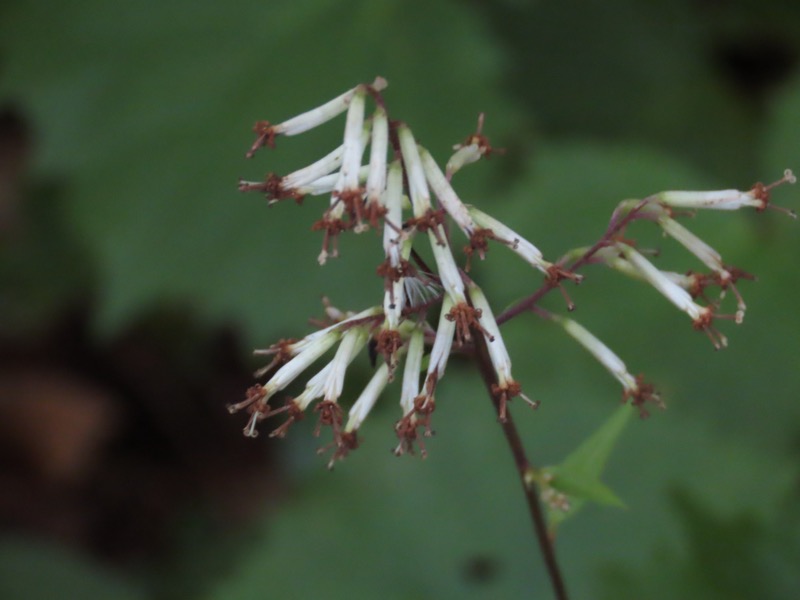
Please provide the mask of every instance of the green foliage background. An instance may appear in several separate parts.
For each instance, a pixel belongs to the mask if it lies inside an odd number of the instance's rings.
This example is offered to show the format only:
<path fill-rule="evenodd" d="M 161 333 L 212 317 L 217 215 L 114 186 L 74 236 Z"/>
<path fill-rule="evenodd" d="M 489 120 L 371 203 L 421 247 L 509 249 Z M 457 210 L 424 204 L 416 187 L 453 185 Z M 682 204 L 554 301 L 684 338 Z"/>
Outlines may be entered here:
<path fill-rule="evenodd" d="M 385 94 L 391 116 L 408 122 L 418 137 L 443 162 L 484 110 L 492 142 L 509 150 L 455 178 L 463 197 L 511 224 L 552 256 L 599 238 L 617 201 L 670 188 L 744 188 L 800 166 L 800 6 L 793 2 L 559 2 L 419 0 L 324 0 L 200 2 L 7 2 L 0 9 L 0 95 L 24 106 L 39 132 L 34 177 L 65 180 L 64 215 L 44 215 L 65 238 L 79 240 L 80 251 L 55 250 L 16 275 L 17 302 L 8 302 L 7 318 L 20 330 L 34 325 L 92 277 L 100 301 L 94 324 L 97 337 L 111 336 L 153 304 L 176 301 L 211 323 L 234 322 L 250 348 L 304 332 L 324 292 L 340 307 L 363 308 L 379 301 L 382 283 L 373 273 L 381 254 L 373 237 L 344 238 L 341 259 L 320 269 L 315 262 L 320 237 L 308 229 L 318 212 L 314 204 L 268 208 L 257 196 L 240 196 L 235 181 L 300 167 L 334 146 L 341 129 L 331 125 L 244 161 L 255 119 L 280 121 L 379 74 L 391 83 Z M 670 408 L 626 427 L 602 479 L 627 506 L 624 510 L 590 505 L 559 530 L 558 550 L 574 598 L 790 598 L 799 588 L 798 440 L 800 436 L 800 313 L 798 309 L 800 228 L 778 214 L 700 214 L 690 225 L 734 264 L 759 275 L 759 282 L 741 284 L 750 308 L 743 326 L 722 323 L 731 347 L 718 353 L 654 292 L 596 269 L 574 293 L 578 318 L 660 388 Z M 281 455 L 292 489 L 247 535 L 199 536 L 177 529 L 179 555 L 169 569 L 120 576 L 91 561 L 54 548 L 33 552 L 28 541 L 9 537 L 0 548 L 0 596 L 55 599 L 67 585 L 76 597 L 304 598 L 414 598 L 551 597 L 512 464 L 477 375 L 456 363 L 441 386 L 428 460 L 398 460 L 389 455 L 397 411 L 391 393 L 365 425 L 363 446 L 331 475 L 314 456 L 310 428 L 294 430 Z M 616 410 L 620 390 L 604 371 L 560 332 L 533 318 L 521 318 L 505 331 L 522 385 L 544 404 L 536 414 L 514 409 L 530 453 L 540 465 L 558 464 Z M 498 247 L 475 271 L 497 310 L 535 287 L 539 279 Z M 732 48 L 756 54 L 763 80 L 737 81 L 723 51 Z M 797 188 L 777 191 L 776 203 L 799 208 Z M 663 264 L 686 268 L 691 257 L 667 250 Z M 485 578 L 470 576 L 474 564 L 491 566 Z M 363 379 L 370 369 L 365 358 L 354 367 Z"/>

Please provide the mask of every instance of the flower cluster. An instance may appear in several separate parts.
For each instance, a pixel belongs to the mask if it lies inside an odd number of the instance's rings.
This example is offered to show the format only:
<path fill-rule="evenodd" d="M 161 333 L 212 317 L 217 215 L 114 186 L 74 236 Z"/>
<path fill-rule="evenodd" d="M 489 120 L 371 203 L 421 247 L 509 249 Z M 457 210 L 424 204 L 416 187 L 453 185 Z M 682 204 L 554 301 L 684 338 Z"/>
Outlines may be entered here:
<path fill-rule="evenodd" d="M 537 247 L 509 227 L 479 209 L 463 203 L 451 184 L 454 173 L 492 152 L 488 139 L 482 134 L 483 116 L 479 119 L 478 130 L 455 148 L 443 171 L 404 122 L 390 120 L 381 93 L 388 84 L 379 77 L 371 84 L 360 84 L 323 105 L 276 125 L 261 120 L 253 127 L 257 137 L 246 156 L 252 157 L 262 146 L 274 147 L 277 136 L 297 135 L 346 113 L 342 144 L 311 164 L 282 177 L 271 173 L 262 181 L 240 181 L 239 190 L 263 192 L 270 204 L 289 199 L 300 204 L 306 196 L 329 196 L 329 201 L 312 228 L 323 233 L 319 265 L 338 255 L 338 236 L 346 232 L 379 231 L 384 256 L 376 271 L 383 280 L 383 302 L 357 313 L 346 313 L 326 304 L 327 322 L 318 330 L 301 339 L 285 339 L 255 353 L 273 357 L 270 363 L 255 374 L 266 381 L 250 388 L 242 402 L 229 406 L 230 412 L 245 411 L 250 415 L 244 433 L 255 438 L 259 421 L 282 413 L 286 419 L 269 435 L 279 437 L 312 406 L 318 415 L 317 436 L 324 425 L 332 430 L 330 466 L 358 446 L 358 431 L 382 392 L 402 372 L 399 398 L 401 413 L 395 427 L 398 440 L 395 454 L 426 452 L 424 439 L 432 434 L 431 418 L 436 406 L 435 394 L 452 352 L 470 353 L 483 344 L 494 373 L 493 393 L 501 422 L 507 418 L 507 403 L 517 396 L 534 406 L 512 374 L 512 365 L 498 325 L 514 315 L 513 309 L 496 318 L 483 291 L 468 275 L 471 258 L 485 258 L 490 240 L 507 247 L 545 276 L 533 302 L 519 304 L 517 313 L 532 308 L 560 325 L 610 371 L 623 386 L 623 399 L 639 407 L 647 401 L 660 405 L 657 393 L 638 376 L 631 375 L 620 358 L 576 321 L 538 310 L 534 301 L 550 290 L 562 289 L 562 280 L 581 281 L 574 269 L 588 262 L 601 262 L 649 283 L 692 318 L 695 327 L 708 333 L 718 347 L 726 340 L 710 326 L 715 308 L 695 303 L 709 284 L 732 290 L 738 300 L 737 321 L 741 321 L 745 306 L 734 283 L 748 274 L 723 264 L 718 254 L 674 220 L 673 208 L 706 208 L 731 209 L 752 205 L 761 210 L 767 206 L 770 186 L 758 185 L 749 192 L 665 192 L 634 204 L 623 203 L 614 215 L 607 234 L 593 247 L 576 251 L 555 262 L 546 261 Z M 626 224 L 639 218 L 656 221 L 666 233 L 693 252 L 713 274 L 679 276 L 660 271 L 620 233 Z M 347 367 L 364 348 L 382 360 L 346 417 L 340 403 Z M 275 397 L 335 347 L 333 358 L 306 381 L 304 390 L 275 404 Z M 464 268 L 459 267 L 450 233 L 452 222 L 466 238 Z M 427 265 L 414 248 L 420 242 L 429 244 L 436 265 Z M 435 328 L 428 317 L 439 306 Z M 375 106 L 367 117 L 367 102 Z M 570 256 L 578 259 L 567 267 Z"/>

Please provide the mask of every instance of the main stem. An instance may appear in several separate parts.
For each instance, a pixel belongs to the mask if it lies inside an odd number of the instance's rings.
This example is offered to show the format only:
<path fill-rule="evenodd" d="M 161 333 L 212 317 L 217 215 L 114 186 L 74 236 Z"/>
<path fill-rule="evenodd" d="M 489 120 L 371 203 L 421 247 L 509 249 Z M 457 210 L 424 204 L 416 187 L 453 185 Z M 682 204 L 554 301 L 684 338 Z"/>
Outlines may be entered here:
<path fill-rule="evenodd" d="M 518 471 L 538 542 L 554 593 L 557 600 L 568 600 L 566 588 L 557 560 L 553 540 L 548 533 L 544 514 L 539 497 L 538 489 L 531 477 L 532 467 L 526 455 L 523 444 L 510 412 L 507 412 L 505 421 L 500 422 L 501 428 L 506 438 Z M 497 383 L 496 375 L 489 358 L 485 340 L 480 332 L 473 331 L 476 352 L 475 356 L 480 372 L 498 415 L 499 413 L 499 400 L 492 392 L 492 386 Z"/>

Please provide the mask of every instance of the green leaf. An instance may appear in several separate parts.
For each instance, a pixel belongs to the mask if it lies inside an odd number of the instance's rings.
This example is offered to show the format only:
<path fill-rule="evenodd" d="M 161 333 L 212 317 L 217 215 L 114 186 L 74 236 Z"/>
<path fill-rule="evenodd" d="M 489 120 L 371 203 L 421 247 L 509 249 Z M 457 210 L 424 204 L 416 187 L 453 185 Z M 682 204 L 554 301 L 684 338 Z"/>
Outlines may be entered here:
<path fill-rule="evenodd" d="M 555 530 L 563 521 L 577 513 L 586 501 L 592 501 L 601 504 L 622 507 L 626 506 L 613 491 L 600 481 L 601 476 L 609 457 L 621 434 L 635 413 L 634 409 L 626 404 L 618 408 L 596 431 L 576 448 L 560 465 L 544 469 L 544 473 L 548 476 L 546 484 L 567 496 L 569 507 L 565 510 L 554 507 L 548 507 L 548 517 L 551 530 Z"/>

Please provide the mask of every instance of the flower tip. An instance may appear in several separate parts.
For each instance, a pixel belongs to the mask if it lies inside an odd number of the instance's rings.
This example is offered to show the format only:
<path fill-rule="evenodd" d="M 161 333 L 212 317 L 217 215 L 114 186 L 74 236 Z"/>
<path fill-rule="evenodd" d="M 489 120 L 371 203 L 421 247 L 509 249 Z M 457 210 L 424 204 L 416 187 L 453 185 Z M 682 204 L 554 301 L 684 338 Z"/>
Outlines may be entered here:
<path fill-rule="evenodd" d="M 388 87 L 388 81 L 384 78 L 378 75 L 373 82 L 371 86 L 375 92 L 380 92 Z"/>
<path fill-rule="evenodd" d="M 793 173 L 791 169 L 787 169 L 784 171 L 784 175 L 783 179 L 788 183 L 791 184 L 795 184 L 797 180 L 796 176 Z"/>

